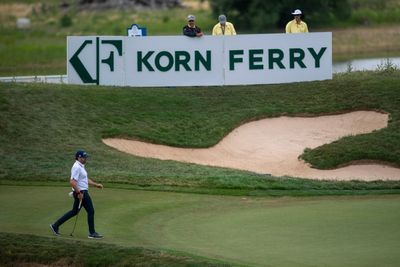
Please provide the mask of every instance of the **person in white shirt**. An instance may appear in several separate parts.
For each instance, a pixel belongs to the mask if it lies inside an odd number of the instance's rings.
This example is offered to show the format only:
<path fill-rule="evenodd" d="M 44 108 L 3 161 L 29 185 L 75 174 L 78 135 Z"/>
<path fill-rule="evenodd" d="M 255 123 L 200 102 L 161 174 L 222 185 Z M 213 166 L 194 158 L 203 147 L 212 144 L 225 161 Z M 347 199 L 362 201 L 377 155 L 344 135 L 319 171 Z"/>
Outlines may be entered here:
<path fill-rule="evenodd" d="M 59 227 L 65 222 L 71 218 L 77 215 L 79 211 L 80 205 L 84 207 L 87 213 L 87 218 L 89 229 L 89 233 L 88 238 L 92 238 L 99 239 L 104 237 L 95 231 L 94 220 L 94 209 L 92 201 L 88 191 L 90 184 L 98 188 L 103 188 L 102 184 L 94 182 L 93 180 L 88 178 L 87 172 L 85 169 L 85 165 L 87 160 L 88 154 L 82 150 L 78 150 L 75 155 L 76 160 L 74 164 L 71 169 L 71 174 L 70 183 L 73 189 L 73 193 L 74 201 L 72 209 L 66 213 L 54 223 L 49 225 L 54 235 L 60 235 L 59 231 Z"/>

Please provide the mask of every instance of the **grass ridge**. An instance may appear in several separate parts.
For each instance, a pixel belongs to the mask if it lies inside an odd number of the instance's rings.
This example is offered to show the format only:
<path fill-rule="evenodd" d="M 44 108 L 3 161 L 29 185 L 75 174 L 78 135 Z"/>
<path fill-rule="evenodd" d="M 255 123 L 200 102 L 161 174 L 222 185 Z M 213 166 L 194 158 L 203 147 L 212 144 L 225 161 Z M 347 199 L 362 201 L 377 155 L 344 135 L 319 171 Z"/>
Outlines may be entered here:
<path fill-rule="evenodd" d="M 60 266 L 229 266 L 228 264 L 224 264 L 203 259 L 197 256 L 191 256 L 176 252 L 168 251 L 159 251 L 138 247 L 122 247 L 115 245 L 102 242 L 90 242 L 71 240 L 64 238 L 55 238 L 32 235 L 0 232 L 0 245 L 2 248 L 0 251 L 0 264 L 3 266 L 14 266 L 23 265 L 29 263 L 29 267 L 33 264 L 40 264 Z"/>

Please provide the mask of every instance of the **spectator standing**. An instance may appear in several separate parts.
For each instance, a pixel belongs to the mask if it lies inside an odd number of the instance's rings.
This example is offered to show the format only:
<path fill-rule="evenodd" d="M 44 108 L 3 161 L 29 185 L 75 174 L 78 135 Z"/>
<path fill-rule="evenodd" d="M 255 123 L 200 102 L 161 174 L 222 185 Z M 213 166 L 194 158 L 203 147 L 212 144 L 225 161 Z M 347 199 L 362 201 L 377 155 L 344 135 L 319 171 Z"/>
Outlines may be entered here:
<path fill-rule="evenodd" d="M 294 17 L 294 19 L 288 22 L 286 26 L 286 33 L 308 33 L 308 27 L 306 23 L 301 19 L 303 14 L 302 13 L 300 9 L 296 9 L 292 14 Z"/>
<path fill-rule="evenodd" d="M 200 28 L 195 25 L 195 16 L 193 15 L 188 15 L 187 19 L 188 23 L 187 25 L 183 27 L 183 34 L 189 37 L 199 37 L 203 36 L 203 33 Z"/>
<path fill-rule="evenodd" d="M 225 15 L 221 14 L 218 19 L 220 21 L 213 27 L 212 34 L 213 35 L 236 35 L 236 32 L 233 24 L 229 22 L 227 22 L 227 19 Z"/>

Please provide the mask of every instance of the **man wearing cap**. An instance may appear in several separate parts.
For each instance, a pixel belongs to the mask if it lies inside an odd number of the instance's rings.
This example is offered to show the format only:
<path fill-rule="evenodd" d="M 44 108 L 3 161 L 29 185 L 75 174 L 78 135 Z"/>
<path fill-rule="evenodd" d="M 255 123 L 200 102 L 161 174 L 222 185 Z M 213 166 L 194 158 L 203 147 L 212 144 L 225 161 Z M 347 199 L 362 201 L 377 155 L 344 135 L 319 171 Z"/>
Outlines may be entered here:
<path fill-rule="evenodd" d="M 297 9 L 291 14 L 294 16 L 294 19 L 288 22 L 286 26 L 286 33 L 308 33 L 308 29 L 307 24 L 303 21 L 301 19 L 302 14 L 301 10 Z"/>
<path fill-rule="evenodd" d="M 54 223 L 49 225 L 54 235 L 60 235 L 59 231 L 59 227 L 65 222 L 78 214 L 80 206 L 79 203 L 84 207 L 87 213 L 87 218 L 89 229 L 89 233 L 88 238 L 100 239 L 104 237 L 95 231 L 94 220 L 94 209 L 92 201 L 88 191 L 90 184 L 98 188 L 103 188 L 102 184 L 94 182 L 93 180 L 88 178 L 88 175 L 85 169 L 85 165 L 87 160 L 88 154 L 82 150 L 78 150 L 75 155 L 76 160 L 71 169 L 71 174 L 70 183 L 73 189 L 73 193 L 74 201 L 72 209 L 66 213 Z"/>
<path fill-rule="evenodd" d="M 189 37 L 199 37 L 203 36 L 203 33 L 200 28 L 195 25 L 195 16 L 193 15 L 188 15 L 187 19 L 188 23 L 187 25 L 183 27 L 183 34 Z"/>
<path fill-rule="evenodd" d="M 212 34 L 213 35 L 236 35 L 236 32 L 233 24 L 229 22 L 227 22 L 226 16 L 222 14 L 223 15 L 220 15 L 218 19 L 220 21 L 213 27 Z"/>

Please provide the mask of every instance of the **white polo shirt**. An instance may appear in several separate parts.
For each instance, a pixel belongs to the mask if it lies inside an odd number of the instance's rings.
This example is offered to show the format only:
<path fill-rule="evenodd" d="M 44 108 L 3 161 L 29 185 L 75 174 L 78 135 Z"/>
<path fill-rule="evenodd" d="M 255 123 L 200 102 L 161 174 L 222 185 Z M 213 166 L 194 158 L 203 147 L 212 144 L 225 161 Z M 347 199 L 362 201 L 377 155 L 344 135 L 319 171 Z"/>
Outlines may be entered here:
<path fill-rule="evenodd" d="M 88 177 L 84 164 L 80 163 L 77 159 L 76 161 L 72 167 L 71 170 L 71 179 L 75 180 L 80 191 L 81 190 L 88 190 Z"/>

